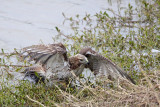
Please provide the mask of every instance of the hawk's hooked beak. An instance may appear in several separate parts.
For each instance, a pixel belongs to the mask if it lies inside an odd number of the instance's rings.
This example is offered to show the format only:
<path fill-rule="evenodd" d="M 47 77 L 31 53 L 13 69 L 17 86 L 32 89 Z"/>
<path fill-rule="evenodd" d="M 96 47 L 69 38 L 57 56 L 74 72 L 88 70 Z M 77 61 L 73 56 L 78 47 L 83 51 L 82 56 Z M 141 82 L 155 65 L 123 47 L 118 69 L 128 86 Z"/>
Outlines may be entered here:
<path fill-rule="evenodd" d="M 85 62 L 86 60 L 85 64 L 88 64 L 89 62 L 87 58 L 85 58 Z"/>

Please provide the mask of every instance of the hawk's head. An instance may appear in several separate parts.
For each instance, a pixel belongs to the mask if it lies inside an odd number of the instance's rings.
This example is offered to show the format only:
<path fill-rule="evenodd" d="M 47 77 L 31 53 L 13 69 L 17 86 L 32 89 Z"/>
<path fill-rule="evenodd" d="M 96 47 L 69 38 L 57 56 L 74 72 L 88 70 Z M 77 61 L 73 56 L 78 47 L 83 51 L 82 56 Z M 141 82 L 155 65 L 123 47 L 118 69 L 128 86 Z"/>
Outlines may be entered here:
<path fill-rule="evenodd" d="M 83 55 L 79 54 L 76 54 L 76 55 L 69 58 L 69 62 L 70 66 L 71 69 L 75 69 L 79 67 L 80 65 L 84 65 L 88 63 L 88 59 Z"/>

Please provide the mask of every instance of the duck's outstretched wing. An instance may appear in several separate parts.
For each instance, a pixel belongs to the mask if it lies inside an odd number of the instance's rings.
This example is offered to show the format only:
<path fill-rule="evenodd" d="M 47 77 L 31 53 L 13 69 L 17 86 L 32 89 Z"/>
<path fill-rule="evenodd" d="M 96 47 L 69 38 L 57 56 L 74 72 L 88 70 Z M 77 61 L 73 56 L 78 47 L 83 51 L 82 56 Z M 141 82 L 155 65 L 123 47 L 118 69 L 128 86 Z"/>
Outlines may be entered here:
<path fill-rule="evenodd" d="M 107 76 L 115 79 L 118 77 L 122 77 L 127 79 L 131 81 L 131 82 L 135 84 L 135 81 L 126 73 L 119 67 L 114 63 L 110 60 L 104 57 L 96 52 L 90 48 L 84 48 L 80 50 L 80 54 L 85 55 L 88 59 L 89 63 L 86 66 L 86 68 L 88 68 L 93 72 L 94 72 L 95 75 L 103 76 Z"/>

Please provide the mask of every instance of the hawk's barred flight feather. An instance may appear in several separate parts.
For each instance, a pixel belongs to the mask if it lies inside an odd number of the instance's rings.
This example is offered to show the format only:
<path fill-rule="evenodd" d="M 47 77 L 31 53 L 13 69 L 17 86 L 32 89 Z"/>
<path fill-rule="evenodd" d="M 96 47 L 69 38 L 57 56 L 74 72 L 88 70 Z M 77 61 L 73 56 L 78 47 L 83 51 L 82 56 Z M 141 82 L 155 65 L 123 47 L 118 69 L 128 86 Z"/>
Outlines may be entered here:
<path fill-rule="evenodd" d="M 81 49 L 79 53 L 86 56 L 89 62 L 86 66 L 86 68 L 89 68 L 95 75 L 100 76 L 109 76 L 107 77 L 116 79 L 118 77 L 126 78 L 127 79 L 133 83 L 134 85 L 135 83 L 135 81 L 126 73 L 119 67 L 114 63 L 110 60 L 104 57 L 96 52 L 90 48 L 85 48 Z"/>

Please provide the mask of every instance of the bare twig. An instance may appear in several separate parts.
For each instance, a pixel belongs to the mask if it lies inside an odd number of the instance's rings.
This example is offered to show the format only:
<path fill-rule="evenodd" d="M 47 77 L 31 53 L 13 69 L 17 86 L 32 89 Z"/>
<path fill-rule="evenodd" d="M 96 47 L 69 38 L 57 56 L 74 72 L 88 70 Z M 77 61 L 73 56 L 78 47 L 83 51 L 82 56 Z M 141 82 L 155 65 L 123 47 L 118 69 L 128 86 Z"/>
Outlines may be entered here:
<path fill-rule="evenodd" d="M 11 65 L 0 64 L 0 66 L 9 67 L 9 66 L 14 67 L 28 67 L 30 66 L 22 65 L 13 65 L 9 64 Z"/>
<path fill-rule="evenodd" d="M 46 107 L 46 106 L 39 102 L 30 98 L 27 94 L 26 96 L 27 98 L 32 101 L 44 107 Z"/>

